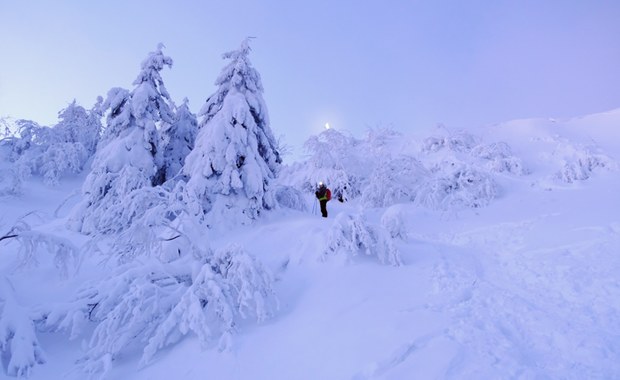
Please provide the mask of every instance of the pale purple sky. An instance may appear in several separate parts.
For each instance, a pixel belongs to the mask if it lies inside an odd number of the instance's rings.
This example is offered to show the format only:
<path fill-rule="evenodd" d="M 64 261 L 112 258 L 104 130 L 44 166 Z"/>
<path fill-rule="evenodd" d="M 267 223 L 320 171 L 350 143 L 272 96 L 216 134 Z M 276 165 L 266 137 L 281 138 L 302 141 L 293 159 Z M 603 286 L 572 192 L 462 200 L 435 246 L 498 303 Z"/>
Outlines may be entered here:
<path fill-rule="evenodd" d="M 255 36 L 251 60 L 262 76 L 274 134 L 283 136 L 296 150 L 309 135 L 320 132 L 325 122 L 360 136 L 367 127 L 390 125 L 402 131 L 429 127 L 441 122 L 454 129 L 530 117 L 570 117 L 620 108 L 620 1 L 587 0 L 387 1 L 320 0 L 299 1 L 254 0 L 168 1 L 0 0 L 0 116 L 32 119 L 43 124 L 55 124 L 57 113 L 75 98 L 82 105 L 90 108 L 98 95 L 104 96 L 111 87 L 131 88 L 143 58 L 162 41 L 175 65 L 161 73 L 170 93 L 178 103 L 186 96 L 194 113 L 215 89 L 213 83 L 225 63 L 220 54 L 237 47 L 245 36 Z"/>

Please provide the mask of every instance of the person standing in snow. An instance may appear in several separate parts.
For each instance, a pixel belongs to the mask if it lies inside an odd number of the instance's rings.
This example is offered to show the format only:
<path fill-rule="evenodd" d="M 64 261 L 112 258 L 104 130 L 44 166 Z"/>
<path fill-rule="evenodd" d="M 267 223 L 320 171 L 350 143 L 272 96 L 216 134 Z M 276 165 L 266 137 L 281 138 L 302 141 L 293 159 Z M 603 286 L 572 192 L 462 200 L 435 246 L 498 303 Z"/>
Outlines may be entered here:
<path fill-rule="evenodd" d="M 320 206 L 322 217 L 327 218 L 328 215 L 326 207 L 327 203 L 331 198 L 331 192 L 326 186 L 323 182 L 319 182 L 317 189 L 315 192 L 315 196 L 316 196 L 320 203 Z"/>

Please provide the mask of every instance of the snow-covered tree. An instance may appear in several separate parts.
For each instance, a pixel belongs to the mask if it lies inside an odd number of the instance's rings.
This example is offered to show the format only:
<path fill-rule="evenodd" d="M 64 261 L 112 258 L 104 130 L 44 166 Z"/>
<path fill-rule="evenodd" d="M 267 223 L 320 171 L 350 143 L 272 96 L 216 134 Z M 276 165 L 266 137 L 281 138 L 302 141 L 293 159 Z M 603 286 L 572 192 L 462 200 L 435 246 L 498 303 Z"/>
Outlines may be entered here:
<path fill-rule="evenodd" d="M 302 162 L 296 162 L 283 168 L 281 175 L 281 183 L 292 186 L 305 193 L 314 193 L 319 182 L 325 183 L 331 190 L 333 197 L 347 200 L 359 195 L 363 173 L 368 170 L 367 163 L 372 161 L 366 153 L 360 154 L 360 141 L 331 127 L 319 134 L 311 137 L 304 142 L 304 148 L 308 154 L 307 159 Z"/>
<path fill-rule="evenodd" d="M 341 197 L 346 200 L 359 194 L 359 186 L 360 178 L 356 176 L 352 168 L 348 165 L 349 161 L 348 157 L 355 156 L 354 152 L 354 148 L 359 145 L 359 141 L 333 128 L 324 131 L 317 136 L 310 137 L 304 144 L 306 151 L 310 153 L 305 178 L 303 178 L 303 189 L 313 191 L 318 182 L 326 183 L 331 190 L 333 195 L 337 197 Z"/>
<path fill-rule="evenodd" d="M 103 99 L 99 97 L 94 107 L 89 111 L 78 105 L 75 100 L 66 108 L 59 112 L 59 118 L 60 122 L 54 127 L 58 132 L 63 142 L 72 143 L 81 143 L 87 153 L 88 157 L 92 156 L 95 152 L 96 148 L 102 129 L 100 118 L 99 108 Z"/>
<path fill-rule="evenodd" d="M 145 365 L 152 361 L 158 351 L 177 342 L 190 333 L 195 334 L 203 345 L 219 342 L 221 348 L 226 348 L 238 324 L 245 320 L 261 322 L 273 315 L 279 306 L 272 289 L 273 277 L 263 265 L 238 245 L 232 245 L 214 252 L 204 249 L 191 255 L 186 255 L 166 263 L 154 258 L 130 262 L 120 266 L 105 279 L 86 286 L 79 291 L 75 300 L 65 304 L 51 306 L 49 310 L 43 312 L 40 318 L 45 328 L 50 331 L 70 331 L 75 337 L 84 332 L 83 325 L 85 321 L 96 324 L 83 362 L 83 369 L 89 372 L 106 372 L 110 367 L 113 359 L 123 352 L 138 349 L 142 351 L 141 364 Z"/>
<path fill-rule="evenodd" d="M 162 136 L 164 148 L 163 157 L 163 168 L 166 181 L 176 176 L 181 170 L 184 164 L 186 158 L 193 148 L 198 129 L 196 116 L 189 110 L 187 97 L 185 98 L 182 105 L 177 109 L 174 122 L 162 129 Z"/>
<path fill-rule="evenodd" d="M 187 187 L 196 199 L 194 213 L 202 216 L 210 213 L 213 219 L 223 220 L 222 215 L 234 223 L 256 219 L 263 210 L 273 208 L 276 204 L 271 186 L 278 173 L 281 160 L 276 141 L 270 128 L 267 108 L 262 96 L 263 88 L 258 70 L 254 69 L 249 59 L 250 47 L 247 38 L 238 50 L 225 53 L 223 57 L 230 60 L 216 81 L 217 91 L 207 99 L 199 114 L 202 118 L 199 131 L 193 151 L 187 156 L 183 170 L 184 175 L 189 177 Z"/>
<path fill-rule="evenodd" d="M 11 140 L 12 152 L 11 158 L 15 162 L 13 172 L 16 178 L 14 182 L 19 183 L 32 174 L 42 174 L 45 183 L 51 185 L 57 185 L 61 177 L 68 173 L 78 173 L 82 171 L 87 161 L 93 154 L 98 141 L 101 130 L 101 124 L 97 110 L 98 103 L 93 110 L 88 111 L 73 101 L 68 107 L 59 112 L 59 123 L 50 128 L 28 120 L 18 120 L 19 136 Z"/>
<path fill-rule="evenodd" d="M 148 186 L 158 185 L 163 182 L 162 155 L 157 127 L 159 123 L 173 123 L 172 102 L 161 77 L 160 72 L 164 67 L 172 65 L 172 58 L 163 55 L 161 43 L 155 52 L 151 52 L 142 63 L 140 73 L 134 82 L 135 88 L 130 92 L 121 88 L 112 88 L 101 108 L 103 112 L 109 110 L 105 129 L 89 174 L 86 179 L 82 189 L 84 198 L 82 203 L 75 209 L 71 218 L 71 223 L 74 228 L 85 233 L 109 233 L 123 230 L 127 225 L 120 223 L 111 210 L 123 210 L 119 206 L 132 191 Z M 136 214 L 142 213 L 146 210 L 135 210 Z"/>
<path fill-rule="evenodd" d="M 367 184 L 362 190 L 362 201 L 365 206 L 370 207 L 386 207 L 401 202 L 409 202 L 415 199 L 418 188 L 423 181 L 427 179 L 428 175 L 427 171 L 418 160 L 410 156 L 404 155 L 398 157 L 384 156 L 371 172 L 370 179 Z"/>
<path fill-rule="evenodd" d="M 474 166 L 460 162 L 451 162 L 445 161 L 431 168 L 432 175 L 427 180 L 423 182 L 419 188 L 415 199 L 415 203 L 432 209 L 445 210 L 450 210 L 456 208 L 469 207 L 476 208 L 488 205 L 497 195 L 499 191 L 497 184 L 489 174 L 479 170 Z"/>

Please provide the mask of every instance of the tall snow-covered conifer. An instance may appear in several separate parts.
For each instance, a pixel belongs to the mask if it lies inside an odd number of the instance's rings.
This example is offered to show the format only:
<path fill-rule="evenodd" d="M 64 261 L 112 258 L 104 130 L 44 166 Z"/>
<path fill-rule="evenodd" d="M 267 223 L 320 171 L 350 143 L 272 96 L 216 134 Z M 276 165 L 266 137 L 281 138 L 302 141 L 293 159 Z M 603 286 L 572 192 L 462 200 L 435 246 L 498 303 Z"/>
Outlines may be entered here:
<path fill-rule="evenodd" d="M 185 158 L 193 149 L 198 129 L 196 116 L 189 110 L 187 97 L 185 98 L 183 104 L 177 109 L 174 122 L 162 130 L 162 134 L 163 142 L 165 146 L 163 154 L 163 167 L 165 180 L 169 180 L 179 173 L 184 164 Z"/>
<path fill-rule="evenodd" d="M 166 66 L 172 67 L 172 59 L 162 53 L 163 44 L 159 44 L 156 51 L 150 53 L 142 63 L 140 73 L 134 82 L 135 88 L 130 92 L 121 88 L 111 88 L 102 107 L 103 112 L 109 110 L 107 121 L 91 170 L 85 181 L 82 189 L 84 200 L 73 213 L 72 220 L 74 228 L 86 233 L 107 233 L 119 231 L 126 227 L 119 224 L 116 215 L 124 210 L 123 202 L 127 195 L 137 189 L 162 183 L 162 156 L 156 124 L 173 122 L 172 102 L 159 72 Z M 135 210 L 136 216 L 145 210 Z"/>
<path fill-rule="evenodd" d="M 248 56 L 250 52 L 249 40 L 245 39 L 238 50 L 226 53 L 222 56 L 230 61 L 216 80 L 217 91 L 209 97 L 199 114 L 202 118 L 194 150 L 187 156 L 183 172 L 189 177 L 187 188 L 195 197 L 194 210 L 195 214 L 209 214 L 216 219 L 223 217 L 242 222 L 256 218 L 262 210 L 273 208 L 275 204 L 273 192 L 270 188 L 271 181 L 277 176 L 281 160 L 276 141 L 270 128 L 266 104 L 262 96 L 263 89 L 259 73 L 252 66 Z"/>

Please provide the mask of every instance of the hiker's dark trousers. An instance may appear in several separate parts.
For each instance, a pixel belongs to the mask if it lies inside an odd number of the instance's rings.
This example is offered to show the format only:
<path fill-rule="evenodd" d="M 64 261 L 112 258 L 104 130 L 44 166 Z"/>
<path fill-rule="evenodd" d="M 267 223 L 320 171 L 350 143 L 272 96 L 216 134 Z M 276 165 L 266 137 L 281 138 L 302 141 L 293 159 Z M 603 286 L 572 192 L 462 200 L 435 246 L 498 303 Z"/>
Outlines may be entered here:
<path fill-rule="evenodd" d="M 328 215 L 326 206 L 328 201 L 326 200 L 320 200 L 320 206 L 322 217 L 328 218 L 327 217 Z"/>

